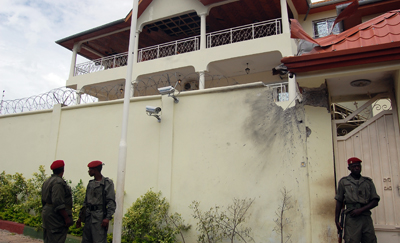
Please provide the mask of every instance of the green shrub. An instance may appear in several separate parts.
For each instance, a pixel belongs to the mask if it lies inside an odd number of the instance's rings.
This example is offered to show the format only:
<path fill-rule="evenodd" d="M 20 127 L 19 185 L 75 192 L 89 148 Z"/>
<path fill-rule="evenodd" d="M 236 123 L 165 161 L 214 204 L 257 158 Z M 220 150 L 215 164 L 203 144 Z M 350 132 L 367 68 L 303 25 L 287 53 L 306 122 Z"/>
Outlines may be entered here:
<path fill-rule="evenodd" d="M 5 208 L 4 209 L 1 213 L 0 211 L 0 218 L 4 220 L 20 223 L 22 223 L 23 224 L 26 219 L 30 217 L 29 213 L 25 212 L 22 208 L 21 205 L 10 205 L 9 207 Z"/>
<path fill-rule="evenodd" d="M 77 221 L 79 217 L 79 213 L 84 201 L 86 193 L 86 189 L 83 185 L 83 183 L 81 179 L 78 184 L 74 187 L 71 188 L 73 199 L 73 207 L 72 209 L 73 219 L 75 223 Z M 75 236 L 82 236 L 83 228 L 84 227 L 76 228 L 75 224 L 71 226 L 70 227 L 68 233 Z M 71 183 L 69 180 L 69 184 Z M 84 225 L 84 223 L 81 224 Z"/>
<path fill-rule="evenodd" d="M 39 173 L 35 172 L 32 178 L 28 179 L 26 188 L 27 194 L 26 199 L 22 204 L 24 209 L 28 212 L 30 212 L 36 215 L 40 216 L 42 211 L 41 193 L 41 189 L 43 184 L 48 177 L 45 172 L 44 166 L 40 164 L 39 169 Z M 28 226 L 32 226 L 34 225 L 30 225 Z"/>
<path fill-rule="evenodd" d="M 12 205 L 19 204 L 25 200 L 27 189 L 27 185 L 24 177 L 19 172 L 14 175 L 6 174 L 4 170 L 0 175 L 0 212 Z"/>
<path fill-rule="evenodd" d="M 187 230 L 191 227 L 184 224 L 180 215 L 176 213 L 172 215 L 168 215 L 169 204 L 165 198 L 161 198 L 161 192 L 156 193 L 150 190 L 146 194 L 137 199 L 128 210 L 123 219 L 123 227 L 122 238 L 128 242 L 142 243 L 155 242 L 170 243 L 175 242 L 175 236 L 183 230 Z"/>

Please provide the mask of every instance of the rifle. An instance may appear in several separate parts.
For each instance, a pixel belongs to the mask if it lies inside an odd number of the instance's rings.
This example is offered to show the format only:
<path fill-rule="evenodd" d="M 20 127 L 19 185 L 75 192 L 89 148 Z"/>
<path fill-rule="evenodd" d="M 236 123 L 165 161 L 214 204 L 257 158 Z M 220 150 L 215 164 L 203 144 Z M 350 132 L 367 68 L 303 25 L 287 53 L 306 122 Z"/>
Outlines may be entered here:
<path fill-rule="evenodd" d="M 340 220 L 339 222 L 342 230 L 341 229 L 338 233 L 338 243 L 342 243 L 343 233 L 344 221 L 345 204 L 343 201 L 341 213 Z"/>

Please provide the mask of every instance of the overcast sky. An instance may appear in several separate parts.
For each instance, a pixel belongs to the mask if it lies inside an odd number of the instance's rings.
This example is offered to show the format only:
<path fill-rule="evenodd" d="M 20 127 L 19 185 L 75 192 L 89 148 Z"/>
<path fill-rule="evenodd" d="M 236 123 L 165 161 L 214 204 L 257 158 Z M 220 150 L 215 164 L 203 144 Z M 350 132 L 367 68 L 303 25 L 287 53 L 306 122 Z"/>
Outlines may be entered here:
<path fill-rule="evenodd" d="M 5 89 L 4 100 L 10 100 L 28 97 L 46 92 L 52 89 L 64 86 L 68 77 L 72 52 L 54 42 L 72 35 L 125 17 L 132 8 L 133 0 L 6 0 L 0 0 L 0 101 Z"/>

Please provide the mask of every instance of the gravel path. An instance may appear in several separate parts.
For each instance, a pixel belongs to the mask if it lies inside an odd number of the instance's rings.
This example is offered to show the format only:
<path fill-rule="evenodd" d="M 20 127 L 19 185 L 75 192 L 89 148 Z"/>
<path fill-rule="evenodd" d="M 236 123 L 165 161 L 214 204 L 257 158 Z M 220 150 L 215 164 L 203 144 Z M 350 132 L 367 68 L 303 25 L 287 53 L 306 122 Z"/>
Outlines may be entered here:
<path fill-rule="evenodd" d="M 43 242 L 43 240 L 35 239 L 28 236 L 25 236 L 20 234 L 12 233 L 6 230 L 0 229 L 0 243 L 39 243 Z"/>

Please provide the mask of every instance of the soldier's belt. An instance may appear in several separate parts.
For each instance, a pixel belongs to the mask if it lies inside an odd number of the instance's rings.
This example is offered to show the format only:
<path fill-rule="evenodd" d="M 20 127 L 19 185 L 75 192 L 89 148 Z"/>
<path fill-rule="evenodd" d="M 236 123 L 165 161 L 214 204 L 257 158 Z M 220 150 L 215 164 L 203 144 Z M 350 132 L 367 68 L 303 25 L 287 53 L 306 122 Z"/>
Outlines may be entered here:
<path fill-rule="evenodd" d="M 72 206 L 68 205 L 65 205 L 65 208 L 71 210 L 72 210 Z M 47 203 L 45 204 L 48 206 L 53 207 L 53 204 Z"/>
<path fill-rule="evenodd" d="M 355 203 L 346 203 L 346 209 L 358 209 L 366 205 L 367 204 Z"/>
<path fill-rule="evenodd" d="M 102 204 L 98 204 L 100 205 L 88 205 L 88 207 L 90 211 L 94 211 L 102 209 Z"/>

